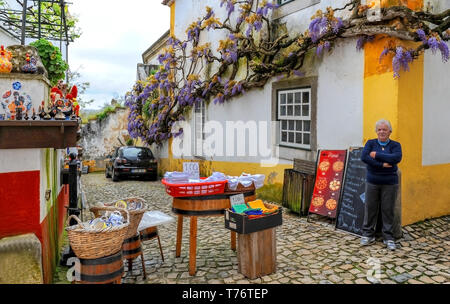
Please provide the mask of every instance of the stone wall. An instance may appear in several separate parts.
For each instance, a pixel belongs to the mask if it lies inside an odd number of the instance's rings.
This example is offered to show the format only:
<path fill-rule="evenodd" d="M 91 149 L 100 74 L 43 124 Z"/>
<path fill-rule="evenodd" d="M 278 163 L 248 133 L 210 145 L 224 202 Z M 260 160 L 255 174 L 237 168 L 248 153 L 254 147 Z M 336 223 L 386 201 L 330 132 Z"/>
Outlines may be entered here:
<path fill-rule="evenodd" d="M 129 136 L 128 134 L 127 127 L 129 110 L 125 108 L 118 108 L 113 112 L 109 113 L 105 119 L 101 120 L 92 120 L 82 126 L 80 144 L 83 149 L 83 160 L 90 161 L 95 161 L 95 167 L 100 168 L 104 168 L 103 161 L 106 156 L 114 151 L 115 148 L 124 144 Z"/>

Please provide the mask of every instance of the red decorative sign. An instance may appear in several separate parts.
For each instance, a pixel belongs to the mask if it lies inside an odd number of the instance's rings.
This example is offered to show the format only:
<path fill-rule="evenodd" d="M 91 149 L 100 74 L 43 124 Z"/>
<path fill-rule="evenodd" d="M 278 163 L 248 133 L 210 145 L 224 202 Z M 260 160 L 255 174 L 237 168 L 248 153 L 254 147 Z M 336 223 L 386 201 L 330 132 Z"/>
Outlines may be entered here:
<path fill-rule="evenodd" d="M 315 184 L 312 198 L 309 210 L 309 213 L 314 213 L 332 218 L 336 218 L 336 212 L 343 183 L 343 177 L 346 159 L 347 150 L 320 150 L 318 158 L 318 163 L 316 172 Z"/>

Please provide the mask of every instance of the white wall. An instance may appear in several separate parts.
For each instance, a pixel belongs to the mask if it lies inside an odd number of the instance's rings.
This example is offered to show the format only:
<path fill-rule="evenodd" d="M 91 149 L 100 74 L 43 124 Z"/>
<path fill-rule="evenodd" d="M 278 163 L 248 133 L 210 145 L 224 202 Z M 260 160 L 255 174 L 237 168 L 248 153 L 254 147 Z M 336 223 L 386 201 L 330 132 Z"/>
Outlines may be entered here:
<path fill-rule="evenodd" d="M 40 185 L 39 183 L 40 191 L 40 223 L 44 220 L 47 215 L 47 202 L 45 198 L 45 193 L 47 189 L 52 189 L 54 174 L 53 170 L 56 166 L 56 188 L 58 192 L 57 196 L 61 190 L 60 182 L 61 160 L 63 156 L 62 150 L 58 149 L 57 150 L 51 149 L 0 149 L 0 173 L 8 173 L 34 171 L 39 171 Z M 46 153 L 49 153 L 48 173 L 47 170 L 47 166 Z M 55 164 L 53 160 L 55 152 L 57 161 Z M 50 184 L 46 183 L 49 179 Z M 25 192 L 28 189 L 24 189 Z"/>
<path fill-rule="evenodd" d="M 363 79 L 364 59 L 363 52 L 356 52 L 356 39 L 348 39 L 344 42 L 339 42 L 331 55 L 324 55 L 323 59 L 314 60 L 313 66 L 304 66 L 307 76 L 318 76 L 317 107 L 317 139 L 318 149 L 345 149 L 351 146 L 360 146 L 362 142 L 363 108 Z M 214 105 L 212 101 L 207 109 L 207 121 L 217 121 L 222 127 L 222 131 L 226 131 L 226 121 L 256 122 L 262 121 L 271 122 L 272 110 L 272 83 L 277 80 L 273 79 L 267 83 L 263 89 L 254 89 L 245 93 L 242 97 L 234 98 L 222 105 Z M 186 28 L 200 16 L 204 15 L 206 5 L 211 6 L 218 17 L 223 21 L 224 17 L 225 6 L 220 9 L 220 1 L 179 0 L 175 1 L 175 35 L 182 40 L 186 39 Z M 332 1 L 328 0 L 323 0 L 317 4 L 288 15 L 280 19 L 281 24 L 286 22 L 287 31 L 293 36 L 306 30 L 310 22 L 310 17 L 319 9 L 325 11 L 327 6 L 342 7 L 349 1 L 345 0 Z M 265 159 L 258 150 L 256 157 L 248 155 L 254 138 L 247 138 L 245 145 L 246 156 L 242 157 L 215 156 L 206 158 L 214 161 L 256 162 Z M 202 34 L 200 43 L 211 42 L 213 51 L 217 50 L 217 42 L 223 38 L 224 31 L 212 31 Z M 310 159 L 311 155 L 307 151 L 296 149 L 287 149 L 290 156 L 285 159 L 281 159 L 279 163 L 292 163 L 292 158 L 299 158 Z M 272 156 L 277 158 L 274 129 L 267 140 L 272 149 Z M 183 139 L 193 143 L 194 133 L 192 116 L 190 121 L 191 133 Z M 223 148 L 220 152 L 226 153 L 226 138 L 224 138 Z M 336 15 L 351 14 L 346 11 L 339 11 Z"/>
<path fill-rule="evenodd" d="M 36 157 L 36 155 L 40 155 L 40 149 L 0 149 L 0 173 L 20 172 L 29 171 L 33 171 L 40 170 L 41 166 L 40 157 Z"/>
<path fill-rule="evenodd" d="M 450 143 L 449 126 L 450 100 L 448 90 L 450 79 L 450 62 L 443 63 L 439 50 L 434 56 L 430 50 L 426 50 L 424 56 L 424 77 L 423 110 L 423 128 L 422 165 L 428 165 L 445 164 L 450 163 Z M 432 5 L 432 13 L 440 13 L 450 8 L 450 1 L 436 0 L 425 1 Z M 449 41 L 446 45 L 450 47 Z"/>
<path fill-rule="evenodd" d="M 18 40 L 6 32 L 4 30 L 0 29 L 0 45 L 2 45 L 6 48 L 7 46 L 20 44 L 20 40 Z"/>
<path fill-rule="evenodd" d="M 346 149 L 350 146 L 361 146 L 363 138 L 363 91 L 364 69 L 364 57 L 363 52 L 356 51 L 356 39 L 349 39 L 338 43 L 331 54 L 324 56 L 322 64 L 319 65 L 318 74 L 317 135 L 318 149 Z"/>
<path fill-rule="evenodd" d="M 109 113 L 107 117 L 101 121 L 97 120 L 93 120 L 82 126 L 80 144 L 83 149 L 83 157 L 90 160 L 106 158 L 107 155 L 115 151 L 116 148 L 122 145 L 120 141 L 125 145 L 125 138 L 128 134 L 127 126 L 129 110 L 127 109 L 123 109 L 117 108 L 114 113 Z"/>
<path fill-rule="evenodd" d="M 434 56 L 430 50 L 426 50 L 424 57 L 424 77 L 423 100 L 423 128 L 422 161 L 422 165 L 428 165 L 445 164 L 450 163 L 450 142 L 449 127 L 450 99 L 448 90 L 450 81 L 450 62 L 443 63 L 441 57 L 439 50 Z"/>

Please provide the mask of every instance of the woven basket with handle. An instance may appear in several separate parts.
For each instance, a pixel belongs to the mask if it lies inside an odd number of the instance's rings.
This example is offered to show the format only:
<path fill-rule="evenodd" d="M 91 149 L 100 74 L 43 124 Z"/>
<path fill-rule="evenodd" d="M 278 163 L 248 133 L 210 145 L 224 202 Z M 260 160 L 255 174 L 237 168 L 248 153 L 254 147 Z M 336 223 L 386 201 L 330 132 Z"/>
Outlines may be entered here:
<path fill-rule="evenodd" d="M 123 225 L 97 229 L 87 229 L 76 215 L 69 216 L 67 220 L 67 225 L 66 229 L 71 247 L 78 258 L 87 259 L 96 259 L 114 254 L 121 250 L 123 242 L 125 238 L 127 230 L 129 226 L 129 214 L 125 209 L 126 221 Z M 68 226 L 72 218 L 76 220 L 78 224 L 70 226 Z M 112 208 L 108 210 L 113 211 L 118 209 Z"/>
<path fill-rule="evenodd" d="M 130 224 L 127 230 L 125 238 L 126 239 L 133 237 L 137 234 L 137 229 L 145 211 L 147 211 L 146 202 L 144 199 L 137 197 L 130 197 L 128 198 L 120 199 L 113 202 L 103 203 L 104 206 L 95 206 L 90 208 L 90 211 L 94 213 L 95 217 L 101 217 L 102 211 L 107 210 L 111 210 L 108 208 L 113 208 L 123 213 L 126 211 L 129 213 L 129 220 Z M 127 210 L 127 206 L 133 201 L 142 203 L 142 208 L 133 210 Z M 125 201 L 127 205 L 126 207 L 123 203 L 118 203 L 116 206 L 116 202 L 120 202 L 121 201 Z"/>

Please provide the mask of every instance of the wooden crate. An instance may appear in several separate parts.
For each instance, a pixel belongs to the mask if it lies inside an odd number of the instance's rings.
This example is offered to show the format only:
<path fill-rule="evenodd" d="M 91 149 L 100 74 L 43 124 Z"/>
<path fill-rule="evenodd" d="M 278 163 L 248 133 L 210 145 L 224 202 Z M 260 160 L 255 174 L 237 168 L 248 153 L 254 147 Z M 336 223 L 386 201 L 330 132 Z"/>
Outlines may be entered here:
<path fill-rule="evenodd" d="M 236 232 L 240 234 L 248 234 L 282 225 L 282 207 L 278 206 L 278 211 L 274 213 L 260 217 L 254 218 L 249 218 L 246 214 L 242 214 L 236 213 L 229 209 L 225 209 L 225 228 L 229 229 Z M 276 205 L 268 203 L 263 204 L 268 208 L 272 208 L 276 206 Z"/>
<path fill-rule="evenodd" d="M 315 176 L 307 173 L 299 172 L 295 170 L 291 169 L 285 169 L 283 186 L 282 205 L 283 206 L 300 215 L 307 215 L 310 204 L 312 193 L 313 193 Z"/>
<path fill-rule="evenodd" d="M 248 234 L 238 234 L 238 248 L 237 252 L 238 260 L 238 271 L 249 279 L 253 279 L 273 273 L 276 271 L 276 231 L 275 227 Z"/>

